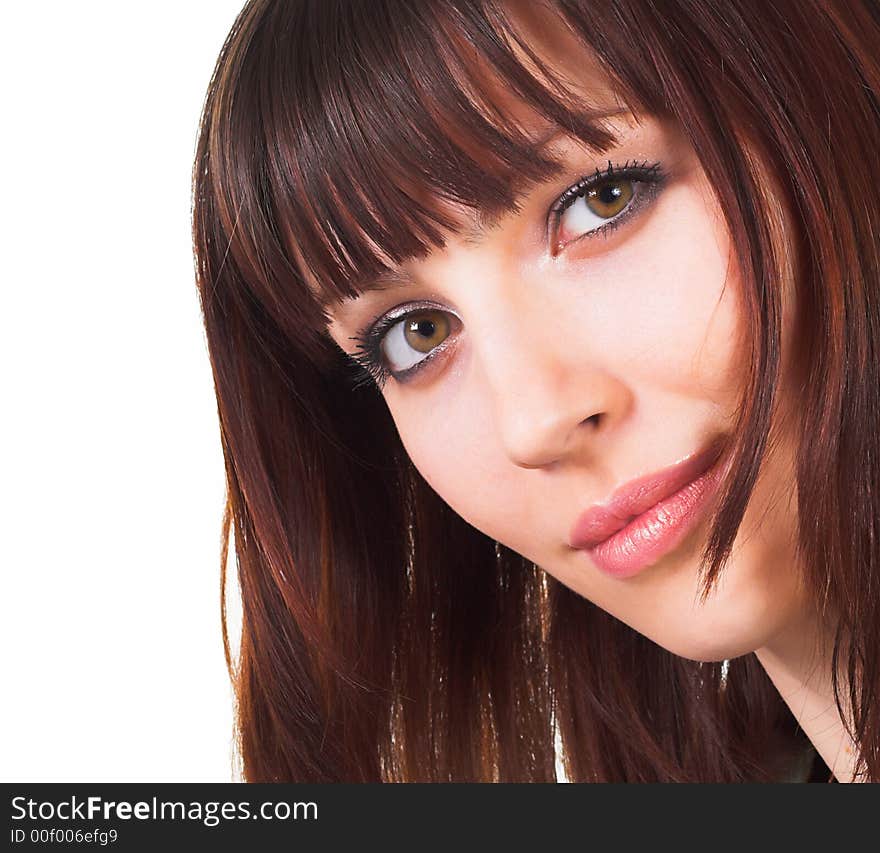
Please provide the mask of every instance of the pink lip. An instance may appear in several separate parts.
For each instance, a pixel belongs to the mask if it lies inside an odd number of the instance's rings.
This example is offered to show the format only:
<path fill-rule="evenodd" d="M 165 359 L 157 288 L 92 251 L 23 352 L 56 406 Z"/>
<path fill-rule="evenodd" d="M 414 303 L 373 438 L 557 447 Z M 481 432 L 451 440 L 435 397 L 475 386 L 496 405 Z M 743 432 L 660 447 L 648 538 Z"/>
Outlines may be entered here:
<path fill-rule="evenodd" d="M 723 447 L 718 441 L 709 447 L 665 469 L 633 480 L 616 489 L 607 502 L 595 505 L 578 517 L 570 536 L 570 547 L 588 551 L 600 569 L 616 577 L 628 577 L 653 562 L 680 542 L 700 508 L 719 481 L 718 471 L 712 467 L 720 458 Z"/>

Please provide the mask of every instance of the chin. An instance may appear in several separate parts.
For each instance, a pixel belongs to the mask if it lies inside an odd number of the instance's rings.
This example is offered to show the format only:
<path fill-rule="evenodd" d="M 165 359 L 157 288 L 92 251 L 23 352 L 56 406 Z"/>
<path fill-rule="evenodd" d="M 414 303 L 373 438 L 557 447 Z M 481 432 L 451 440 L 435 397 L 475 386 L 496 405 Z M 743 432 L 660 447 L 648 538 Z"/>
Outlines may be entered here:
<path fill-rule="evenodd" d="M 720 662 L 752 653 L 765 646 L 783 629 L 789 615 L 786 608 L 765 606 L 762 602 L 747 599 L 736 602 L 710 599 L 698 610 L 692 610 L 687 613 L 670 614 L 667 618 L 653 624 L 644 632 L 650 639 L 676 656 L 699 662 Z"/>
<path fill-rule="evenodd" d="M 676 638 L 671 642 L 656 642 L 672 654 L 688 660 L 704 663 L 715 663 L 736 658 L 755 651 L 758 646 L 750 642 L 745 642 L 716 637 L 710 637 L 688 638 Z"/>

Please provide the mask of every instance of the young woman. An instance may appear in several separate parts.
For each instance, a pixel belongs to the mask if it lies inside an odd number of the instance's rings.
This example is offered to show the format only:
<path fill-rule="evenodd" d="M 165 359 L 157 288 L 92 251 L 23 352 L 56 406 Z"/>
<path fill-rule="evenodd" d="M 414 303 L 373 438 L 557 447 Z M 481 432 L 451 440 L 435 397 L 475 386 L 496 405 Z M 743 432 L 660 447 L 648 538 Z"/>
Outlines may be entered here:
<path fill-rule="evenodd" d="M 194 229 L 200 291 L 217 394 L 228 485 L 224 543 L 234 542 L 244 626 L 233 673 L 244 776 L 250 781 L 522 780 L 632 781 L 879 780 L 880 772 L 880 376 L 880 7 L 872 0 L 727 1 L 475 0 L 253 0 L 243 9 L 223 49 L 207 96 L 194 173 Z"/>

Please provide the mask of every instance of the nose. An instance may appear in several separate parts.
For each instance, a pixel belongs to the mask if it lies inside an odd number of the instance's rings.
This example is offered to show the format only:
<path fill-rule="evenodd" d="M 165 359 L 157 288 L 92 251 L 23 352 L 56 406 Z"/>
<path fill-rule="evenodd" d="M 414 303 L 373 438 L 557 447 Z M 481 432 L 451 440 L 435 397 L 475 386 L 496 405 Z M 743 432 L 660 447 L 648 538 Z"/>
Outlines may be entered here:
<path fill-rule="evenodd" d="M 515 310 L 512 306 L 500 314 L 495 311 L 493 329 L 472 338 L 491 402 L 499 439 L 505 453 L 514 464 L 524 468 L 545 468 L 574 455 L 594 456 L 632 402 L 628 388 L 584 342 L 589 340 L 589 330 L 575 324 L 570 328 L 560 328 L 559 313 L 553 319 L 545 309 Z M 571 323 L 566 317 L 561 324 Z"/>

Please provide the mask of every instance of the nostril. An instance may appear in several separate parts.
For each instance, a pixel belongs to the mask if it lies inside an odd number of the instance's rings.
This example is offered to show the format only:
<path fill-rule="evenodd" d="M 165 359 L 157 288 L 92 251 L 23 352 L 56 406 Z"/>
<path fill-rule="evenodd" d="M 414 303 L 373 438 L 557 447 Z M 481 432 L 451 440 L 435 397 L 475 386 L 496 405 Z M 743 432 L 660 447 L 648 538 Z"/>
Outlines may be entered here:
<path fill-rule="evenodd" d="M 594 415 L 584 420 L 583 423 L 586 424 L 591 425 L 596 428 L 599 426 L 600 414 L 594 414 Z"/>

